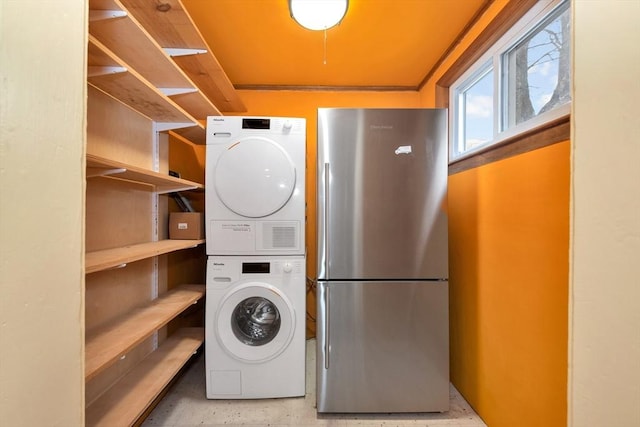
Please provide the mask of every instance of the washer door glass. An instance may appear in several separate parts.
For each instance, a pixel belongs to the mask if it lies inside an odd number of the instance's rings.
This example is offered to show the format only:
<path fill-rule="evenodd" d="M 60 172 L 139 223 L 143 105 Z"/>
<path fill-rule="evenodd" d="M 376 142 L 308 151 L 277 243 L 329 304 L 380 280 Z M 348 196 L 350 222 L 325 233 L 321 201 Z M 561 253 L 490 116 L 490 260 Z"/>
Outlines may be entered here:
<path fill-rule="evenodd" d="M 221 299 L 215 317 L 215 325 L 216 337 L 220 345 L 231 357 L 246 362 L 261 362 L 269 360 L 277 356 L 285 350 L 290 343 L 294 333 L 295 325 L 295 311 L 290 301 L 285 294 L 276 287 L 270 284 L 261 282 L 248 282 L 233 288 L 230 292 Z"/>
<path fill-rule="evenodd" d="M 219 157 L 215 167 L 215 189 L 218 196 L 225 206 L 235 213 L 246 217 L 257 218 L 270 215 L 282 208 L 292 196 L 296 181 L 296 172 L 295 167 L 288 154 L 281 146 L 266 138 L 258 137 L 250 137 L 239 141 L 231 145 Z"/>
<path fill-rule="evenodd" d="M 280 326 L 280 314 L 277 307 L 273 302 L 266 298 L 258 297 L 250 297 L 242 301 L 238 304 L 233 312 L 231 323 L 232 330 L 237 338 L 244 343 L 251 346 L 260 346 L 269 343 L 278 333 Z"/>

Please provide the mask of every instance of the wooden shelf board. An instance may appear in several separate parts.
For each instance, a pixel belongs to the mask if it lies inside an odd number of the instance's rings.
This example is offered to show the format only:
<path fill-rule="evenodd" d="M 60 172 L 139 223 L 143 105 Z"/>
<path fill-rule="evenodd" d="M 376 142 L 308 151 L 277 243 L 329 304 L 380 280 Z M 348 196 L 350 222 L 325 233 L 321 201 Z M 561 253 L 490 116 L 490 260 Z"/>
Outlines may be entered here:
<path fill-rule="evenodd" d="M 89 76 L 88 83 L 153 120 L 161 122 L 194 123 L 194 127 L 198 124 L 197 120 L 160 91 L 99 41 L 89 34 L 88 53 L 88 67 L 103 66 L 112 67 L 116 66 L 126 68 L 127 72 Z"/>
<path fill-rule="evenodd" d="M 202 344 L 204 337 L 204 328 L 183 328 L 172 335 L 157 349 L 86 409 L 86 425 L 91 426 L 124 426 L 131 425 L 142 416 L 147 407 L 157 398 L 162 391 Z"/>
<path fill-rule="evenodd" d="M 134 310 L 111 323 L 87 334 L 85 345 L 85 380 L 88 381 L 113 364 L 133 348 L 149 337 L 157 330 L 165 325 L 192 304 L 204 296 L 205 290 L 205 285 L 182 285 L 151 301 L 147 306 Z"/>
<path fill-rule="evenodd" d="M 213 103 L 199 91 L 195 92 L 173 95 L 170 96 L 171 99 L 191 114 L 191 115 L 200 120 L 205 120 L 209 116 L 218 116 L 222 114 Z"/>
<path fill-rule="evenodd" d="M 205 188 L 202 184 L 148 170 L 112 160 L 89 154 L 86 157 L 87 176 L 107 176 L 136 182 L 148 185 L 151 190 L 162 194 L 170 192 L 191 190 Z"/>
<path fill-rule="evenodd" d="M 204 93 L 213 101 L 220 111 L 225 112 L 241 112 L 248 111 L 236 90 L 231 83 L 225 84 L 228 78 L 215 57 L 213 55 L 203 54 L 189 56 L 173 57 L 174 61 L 190 76 L 192 80 L 200 89 Z"/>
<path fill-rule="evenodd" d="M 194 247 L 205 242 L 203 238 L 202 240 L 163 240 L 131 245 L 109 249 L 89 252 L 85 253 L 85 274 L 88 274 L 122 266 L 129 263 L 180 250 Z"/>
<path fill-rule="evenodd" d="M 208 98 L 212 100 L 219 110 L 225 112 L 239 112 L 246 111 L 246 107 L 235 89 L 183 5 L 181 0 L 162 0 L 171 7 L 167 12 L 161 12 L 156 9 L 155 3 L 144 0 L 121 0 L 122 4 L 163 48 L 180 48 L 203 49 L 208 52 L 202 54 L 174 57 L 173 59 Z"/>
<path fill-rule="evenodd" d="M 89 33 L 142 76 L 156 88 L 178 88 L 193 89 L 197 86 L 184 71 L 172 59 L 133 16 L 126 9 L 119 0 L 90 0 L 90 7 L 92 11 L 116 8 L 128 12 L 127 17 L 95 21 L 91 21 L 89 27 Z M 197 91 L 186 97 L 173 97 L 174 101 L 190 114 L 200 119 L 213 115 L 220 115 L 220 111 L 216 107 L 206 96 L 203 92 Z"/>

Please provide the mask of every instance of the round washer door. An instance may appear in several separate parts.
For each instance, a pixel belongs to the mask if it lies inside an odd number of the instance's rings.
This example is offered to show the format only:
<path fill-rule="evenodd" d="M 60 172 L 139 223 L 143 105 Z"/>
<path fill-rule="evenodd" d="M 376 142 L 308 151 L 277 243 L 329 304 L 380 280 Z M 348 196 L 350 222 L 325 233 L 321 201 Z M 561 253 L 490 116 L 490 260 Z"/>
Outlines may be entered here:
<path fill-rule="evenodd" d="M 296 180 L 296 172 L 295 167 L 288 154 L 281 146 L 266 138 L 258 137 L 251 137 L 240 140 L 227 148 L 220 156 L 215 167 L 215 187 L 217 195 L 227 208 L 239 215 L 247 217 L 256 218 L 267 216 L 279 210 L 288 202 L 294 191 Z"/>
<path fill-rule="evenodd" d="M 222 299 L 218 307 L 216 319 L 216 333 L 218 341 L 229 355 L 242 361 L 259 363 L 274 358 L 287 348 L 293 336 L 295 327 L 295 313 L 292 305 L 286 296 L 275 287 L 269 284 L 258 282 L 249 282 L 235 288 Z"/>

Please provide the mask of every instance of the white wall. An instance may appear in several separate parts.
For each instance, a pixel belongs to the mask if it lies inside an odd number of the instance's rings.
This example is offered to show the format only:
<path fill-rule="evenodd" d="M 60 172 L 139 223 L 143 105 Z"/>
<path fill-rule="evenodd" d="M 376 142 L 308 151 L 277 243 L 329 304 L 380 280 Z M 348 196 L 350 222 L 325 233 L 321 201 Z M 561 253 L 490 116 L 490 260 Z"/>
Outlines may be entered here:
<path fill-rule="evenodd" d="M 607 426 L 612 427 L 640 426 L 640 85 L 640 0 L 575 0 L 573 4 L 574 58 L 574 82 L 572 128 L 572 267 L 570 321 L 569 425 L 575 427 Z"/>
<path fill-rule="evenodd" d="M 0 424 L 8 426 L 82 426 L 84 421 L 83 337 L 84 175 L 86 39 L 86 0 L 1 0 L 0 8 Z"/>

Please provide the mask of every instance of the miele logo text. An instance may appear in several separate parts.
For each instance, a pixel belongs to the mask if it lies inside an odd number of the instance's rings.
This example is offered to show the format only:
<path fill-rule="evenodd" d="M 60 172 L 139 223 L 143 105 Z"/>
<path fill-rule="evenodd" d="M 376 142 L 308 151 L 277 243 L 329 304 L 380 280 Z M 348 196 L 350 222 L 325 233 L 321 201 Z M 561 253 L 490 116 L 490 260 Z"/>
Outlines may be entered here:
<path fill-rule="evenodd" d="M 389 129 L 393 129 L 393 125 L 370 125 L 370 128 L 376 130 Z"/>
<path fill-rule="evenodd" d="M 214 262 L 213 265 L 216 266 L 222 266 L 226 265 L 224 263 L 220 263 Z"/>
<path fill-rule="evenodd" d="M 213 118 L 212 120 L 214 121 L 223 122 L 226 120 L 223 118 Z"/>

